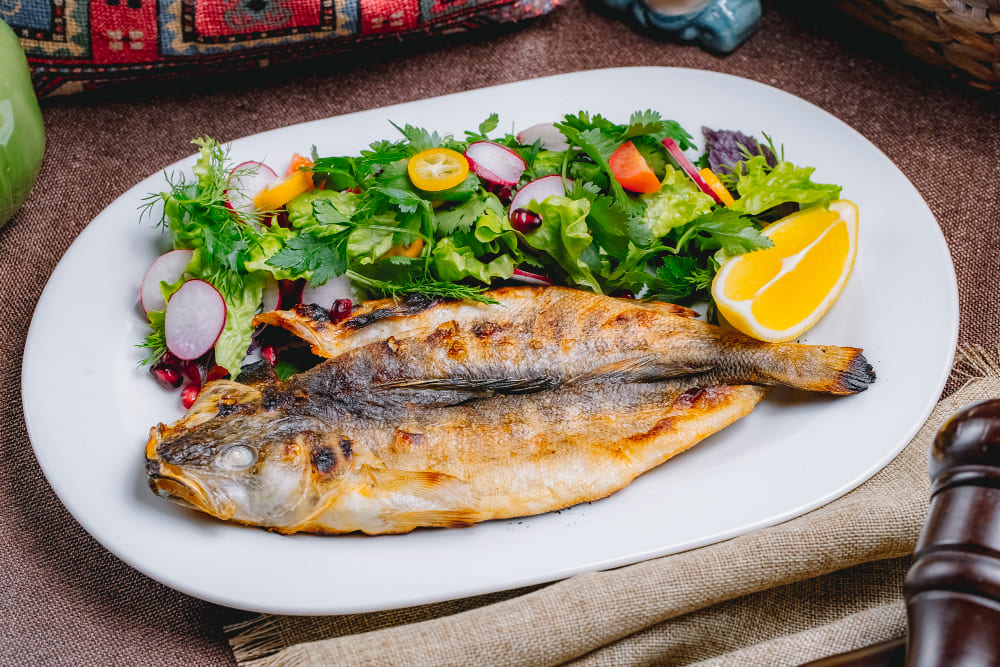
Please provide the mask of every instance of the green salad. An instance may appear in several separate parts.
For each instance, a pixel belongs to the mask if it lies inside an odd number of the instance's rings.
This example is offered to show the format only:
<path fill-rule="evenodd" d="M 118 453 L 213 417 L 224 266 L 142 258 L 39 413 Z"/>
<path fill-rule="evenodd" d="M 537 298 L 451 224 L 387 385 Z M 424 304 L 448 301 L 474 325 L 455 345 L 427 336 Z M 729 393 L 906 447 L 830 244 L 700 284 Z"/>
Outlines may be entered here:
<path fill-rule="evenodd" d="M 813 169 L 789 163 L 766 134 L 763 142 L 739 132 L 704 128 L 705 152 L 690 159 L 684 154 L 697 148 L 691 133 L 654 111 L 637 111 L 623 124 L 584 111 L 516 133 L 499 133 L 496 113 L 461 137 L 404 125 L 396 138 L 373 143 L 357 155 L 295 157 L 283 178 L 261 162 L 231 165 L 226 148 L 208 138 L 196 140 L 200 153 L 192 174 L 168 174 L 166 191 L 147 197 L 142 214 L 158 219 L 179 255 L 150 269 L 143 285 L 143 302 L 150 323 L 145 364 L 167 370 L 196 359 L 217 375 L 238 375 L 255 338 L 254 316 L 263 309 L 294 305 L 298 290 L 340 298 L 317 304 L 338 319 L 359 299 L 421 297 L 491 301 L 488 289 L 515 283 L 566 285 L 614 296 L 651 298 L 682 304 L 711 301 L 709 290 L 717 269 L 726 258 L 772 245 L 760 231 L 767 223 L 802 206 L 829 204 L 841 194 L 838 186 L 812 182 Z M 214 312 L 207 325 L 199 307 Z M 320 289 L 325 285 L 341 285 L 340 291 Z"/>

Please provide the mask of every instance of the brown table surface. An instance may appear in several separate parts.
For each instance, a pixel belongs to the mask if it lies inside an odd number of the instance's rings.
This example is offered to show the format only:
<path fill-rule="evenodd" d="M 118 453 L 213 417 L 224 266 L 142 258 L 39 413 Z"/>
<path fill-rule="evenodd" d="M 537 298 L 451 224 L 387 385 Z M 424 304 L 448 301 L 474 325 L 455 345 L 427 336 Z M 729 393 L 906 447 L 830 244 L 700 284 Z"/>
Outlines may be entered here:
<path fill-rule="evenodd" d="M 193 152 L 189 139 L 206 134 L 224 141 L 289 124 L 485 86 L 577 70 L 632 65 L 674 65 L 728 72 L 769 84 L 813 102 L 852 125 L 888 155 L 915 184 L 939 220 L 955 260 L 961 299 L 961 343 L 1000 344 L 1000 251 L 1000 115 L 997 98 L 978 94 L 939 76 L 853 24 L 791 0 L 767 3 L 762 27 L 752 39 L 729 57 L 717 57 L 694 47 L 658 41 L 572 0 L 550 16 L 519 28 L 427 41 L 398 50 L 338 57 L 265 73 L 121 90 L 47 102 L 43 107 L 49 142 L 45 166 L 31 199 L 0 236 L 0 501 L 0 664 L 226 664 L 233 660 L 220 628 L 235 612 L 182 595 L 138 573 L 103 549 L 67 513 L 41 474 L 26 436 L 20 402 L 20 362 L 32 310 L 48 276 L 73 239 L 96 214 L 143 177 Z M 67 323 L 68 334 L 85 323 Z M 900 252 L 906 252 L 906 236 L 899 238 Z"/>

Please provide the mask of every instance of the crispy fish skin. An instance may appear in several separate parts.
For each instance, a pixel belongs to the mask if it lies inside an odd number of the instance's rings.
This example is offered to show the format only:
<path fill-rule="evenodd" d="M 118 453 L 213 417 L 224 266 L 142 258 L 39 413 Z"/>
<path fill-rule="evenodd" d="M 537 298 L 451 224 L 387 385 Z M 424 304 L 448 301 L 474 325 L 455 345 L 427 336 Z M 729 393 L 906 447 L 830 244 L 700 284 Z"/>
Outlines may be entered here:
<path fill-rule="evenodd" d="M 325 410 L 321 418 L 280 408 L 262 409 L 262 395 L 237 383 L 222 381 L 211 384 L 180 423 L 152 428 L 147 448 L 147 470 L 153 491 L 216 516 L 285 533 L 305 532 L 331 534 L 359 531 L 370 534 L 407 532 L 419 527 L 450 527 L 488 520 L 541 513 L 608 496 L 640 475 L 750 412 L 767 390 L 754 386 L 718 386 L 702 389 L 681 381 L 633 385 L 605 384 L 514 396 L 503 395 L 432 411 L 415 404 L 393 421 L 347 418 L 333 423 Z M 253 449 L 252 465 L 238 471 L 227 462 L 236 448 Z"/>
<path fill-rule="evenodd" d="M 291 315 L 268 313 L 260 320 L 311 332 L 313 346 L 323 344 L 330 359 L 282 384 L 267 374 L 244 382 L 210 382 L 189 412 L 176 424 L 152 428 L 146 450 L 146 470 L 153 492 L 220 518 L 285 532 L 397 534 L 422 526 L 443 527 L 549 511 L 609 495 L 640 475 L 750 412 L 772 383 L 835 394 L 862 391 L 875 377 L 859 349 L 761 343 L 690 318 L 690 311 L 671 305 L 610 298 L 563 288 L 513 288 L 489 293 L 500 304 L 385 302 L 365 304 L 336 326 L 306 307 Z"/>
<path fill-rule="evenodd" d="M 262 314 L 254 321 L 285 327 L 311 344 L 316 355 L 338 358 L 342 373 L 360 358 L 372 373 L 363 383 L 379 384 L 430 381 L 439 378 L 485 381 L 501 379 L 549 379 L 552 386 L 591 375 L 605 375 L 616 369 L 620 381 L 653 381 L 666 378 L 699 375 L 704 384 L 740 384 L 782 385 L 812 391 L 849 395 L 865 389 L 876 377 L 858 348 L 765 343 L 691 318 L 693 311 L 670 304 L 613 298 L 567 288 L 517 287 L 489 292 L 499 305 L 466 302 L 397 304 L 389 300 L 366 303 L 342 323 L 333 324 L 314 306 Z"/>

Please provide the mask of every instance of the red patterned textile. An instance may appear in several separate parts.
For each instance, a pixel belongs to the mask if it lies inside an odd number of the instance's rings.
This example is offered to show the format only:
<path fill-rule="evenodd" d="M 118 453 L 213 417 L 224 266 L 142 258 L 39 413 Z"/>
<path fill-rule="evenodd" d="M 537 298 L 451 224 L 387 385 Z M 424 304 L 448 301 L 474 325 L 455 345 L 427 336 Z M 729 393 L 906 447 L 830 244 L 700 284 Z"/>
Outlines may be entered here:
<path fill-rule="evenodd" d="M 182 77 L 190 74 L 262 67 L 305 57 L 345 51 L 366 44 L 405 37 L 455 32 L 489 24 L 504 23 L 541 16 L 565 0 L 0 0 L 0 17 L 15 30 L 28 57 L 36 90 L 42 95 L 76 92 L 92 86 L 118 81 L 156 77 Z"/>

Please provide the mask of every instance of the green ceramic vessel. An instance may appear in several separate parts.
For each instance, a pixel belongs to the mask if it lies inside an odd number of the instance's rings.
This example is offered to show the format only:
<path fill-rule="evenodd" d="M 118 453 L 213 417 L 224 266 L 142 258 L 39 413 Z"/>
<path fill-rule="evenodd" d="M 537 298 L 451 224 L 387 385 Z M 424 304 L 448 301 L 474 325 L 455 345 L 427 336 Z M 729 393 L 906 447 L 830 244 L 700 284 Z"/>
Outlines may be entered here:
<path fill-rule="evenodd" d="M 6 22 L 0 21 L 0 105 L 0 228 L 8 221 L 26 200 L 40 170 L 45 146 L 44 129 L 40 109 L 31 83 L 28 65 L 17 38 Z"/>

